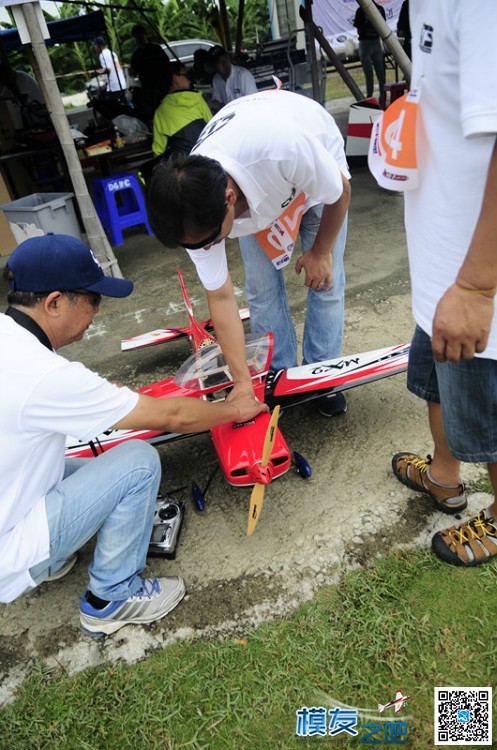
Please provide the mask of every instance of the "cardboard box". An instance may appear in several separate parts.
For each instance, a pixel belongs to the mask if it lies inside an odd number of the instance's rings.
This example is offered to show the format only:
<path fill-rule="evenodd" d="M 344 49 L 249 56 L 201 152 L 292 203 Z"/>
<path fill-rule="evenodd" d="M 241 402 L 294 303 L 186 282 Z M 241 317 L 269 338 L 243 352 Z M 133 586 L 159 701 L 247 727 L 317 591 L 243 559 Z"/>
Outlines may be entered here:
<path fill-rule="evenodd" d="M 11 230 L 10 225 L 4 213 L 0 209 L 0 256 L 9 256 L 17 246 L 17 243 Z"/>
<path fill-rule="evenodd" d="M 86 147 L 84 151 L 87 157 L 92 157 L 112 152 L 112 148 L 111 141 L 107 139 L 99 143 Z"/>
<path fill-rule="evenodd" d="M 25 161 L 21 156 L 17 159 L 11 159 L 0 166 L 0 172 L 3 182 L 7 186 L 8 194 L 2 202 L 8 202 L 12 199 L 30 194 L 33 189 L 33 181 L 26 167 Z"/>
<path fill-rule="evenodd" d="M 9 256 L 18 244 L 16 241 L 10 228 L 10 224 L 2 211 L 0 209 L 0 256 Z M 10 192 L 5 182 L 1 173 L 0 174 L 0 204 L 6 203 L 12 199 Z"/>

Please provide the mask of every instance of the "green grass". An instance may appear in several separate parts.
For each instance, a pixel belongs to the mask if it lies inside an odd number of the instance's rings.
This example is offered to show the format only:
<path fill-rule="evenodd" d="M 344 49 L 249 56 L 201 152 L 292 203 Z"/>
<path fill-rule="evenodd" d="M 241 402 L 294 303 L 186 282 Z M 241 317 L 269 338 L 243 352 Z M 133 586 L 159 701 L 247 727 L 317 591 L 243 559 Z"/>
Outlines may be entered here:
<path fill-rule="evenodd" d="M 53 748 L 63 750 L 161 750 L 187 748 L 217 750 L 291 750 L 309 742 L 337 749 L 362 746 L 358 738 L 335 737 L 300 739 L 295 736 L 295 711 L 304 706 L 336 707 L 333 700 L 373 710 L 378 702 L 387 702 L 399 688 L 413 696 L 402 712 L 408 719 L 407 746 L 419 750 L 432 747 L 434 686 L 490 686 L 495 683 L 496 663 L 494 631 L 497 618 L 497 567 L 493 564 L 477 569 L 462 570 L 442 564 L 427 550 L 394 554 L 377 562 L 374 567 L 347 573 L 338 587 L 326 587 L 291 617 L 270 623 L 246 634 L 246 641 L 182 642 L 169 647 L 138 664 L 92 668 L 73 677 L 37 668 L 19 692 L 16 702 L 0 713 L 0 747 L 11 750 Z"/>
<path fill-rule="evenodd" d="M 352 93 L 339 74 L 335 71 L 328 70 L 326 84 L 326 101 L 348 97 L 352 96 Z M 365 79 L 364 74 L 361 67 L 348 68 L 349 73 L 359 87 L 366 96 Z M 386 68 L 386 79 L 387 83 L 395 81 L 395 71 L 391 68 Z M 399 79 L 402 79 L 402 71 L 399 70 Z M 375 85 L 377 85 L 377 80 L 375 76 Z"/>
<path fill-rule="evenodd" d="M 492 498 L 494 494 L 492 486 L 490 481 L 488 475 L 485 476 L 476 481 L 471 483 L 471 490 L 475 492 L 483 492 L 489 494 Z"/>

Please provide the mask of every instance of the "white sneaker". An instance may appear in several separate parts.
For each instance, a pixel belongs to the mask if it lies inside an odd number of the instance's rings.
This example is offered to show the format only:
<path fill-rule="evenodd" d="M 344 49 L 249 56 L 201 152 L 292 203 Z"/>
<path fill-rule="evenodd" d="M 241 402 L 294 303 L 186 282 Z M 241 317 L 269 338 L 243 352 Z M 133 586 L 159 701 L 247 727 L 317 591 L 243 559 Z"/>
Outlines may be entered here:
<path fill-rule="evenodd" d="M 162 618 L 178 605 L 186 593 L 185 583 L 182 578 L 178 576 L 149 579 L 142 579 L 142 587 L 137 593 L 125 600 L 111 602 L 102 609 L 95 609 L 87 600 L 87 591 L 80 600 L 80 622 L 83 632 L 94 637 L 99 637 L 113 633 L 128 624 L 146 624 Z"/>

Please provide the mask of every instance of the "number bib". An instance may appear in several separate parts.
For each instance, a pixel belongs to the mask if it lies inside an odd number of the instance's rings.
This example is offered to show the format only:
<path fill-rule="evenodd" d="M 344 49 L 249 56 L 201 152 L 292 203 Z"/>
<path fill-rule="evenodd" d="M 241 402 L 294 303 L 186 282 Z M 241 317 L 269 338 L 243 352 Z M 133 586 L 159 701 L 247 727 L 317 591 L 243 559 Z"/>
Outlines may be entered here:
<path fill-rule="evenodd" d="M 371 172 L 380 186 L 387 189 L 398 191 L 404 191 L 416 189 L 419 183 L 416 150 L 416 125 L 420 93 L 419 88 L 411 90 L 392 103 L 373 124 L 368 156 L 368 165 Z"/>
<path fill-rule="evenodd" d="M 305 199 L 305 193 L 300 193 L 292 201 L 281 215 L 267 228 L 256 233 L 255 237 L 277 269 L 283 268 L 290 262 L 294 246 L 304 209 Z"/>

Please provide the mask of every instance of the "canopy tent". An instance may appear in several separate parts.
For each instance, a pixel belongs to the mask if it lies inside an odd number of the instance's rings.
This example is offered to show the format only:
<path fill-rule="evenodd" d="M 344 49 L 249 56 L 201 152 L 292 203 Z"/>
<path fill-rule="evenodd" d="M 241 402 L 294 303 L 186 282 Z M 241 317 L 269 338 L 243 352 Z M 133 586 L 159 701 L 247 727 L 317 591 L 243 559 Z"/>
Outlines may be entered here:
<path fill-rule="evenodd" d="M 321 27 L 324 35 L 328 40 L 333 48 L 340 50 L 344 45 L 345 41 L 349 39 L 357 41 L 357 31 L 353 25 L 355 14 L 358 8 L 358 0 L 313 0 L 313 17 L 316 24 Z M 403 0 L 377 0 L 375 1 L 384 8 L 387 24 L 395 31 L 397 26 L 397 22 Z"/>
<path fill-rule="evenodd" d="M 81 16 L 58 22 L 51 22 L 52 29 L 48 29 L 43 16 L 40 3 L 34 0 L 2 0 L 3 4 L 12 8 L 21 44 L 31 48 L 31 63 L 48 109 L 63 152 L 90 247 L 105 269 L 109 269 L 112 276 L 123 277 L 112 248 L 104 231 L 88 191 L 81 165 L 73 140 L 62 100 L 46 45 L 54 42 L 50 35 L 54 26 L 72 21 L 82 29 L 85 17 Z M 91 38 L 105 27 L 102 14 L 98 12 L 90 15 L 98 17 L 99 21 L 94 28 L 85 27 L 82 39 Z"/>
<path fill-rule="evenodd" d="M 3 43 L 3 36 L 11 35 L 11 47 L 0 44 L 5 49 L 15 49 L 17 45 L 30 44 L 33 57 L 32 64 L 65 157 L 89 243 L 95 254 L 115 276 L 122 276 L 118 264 L 90 198 L 78 156 L 74 144 L 51 62 L 46 49 L 46 44 L 56 44 L 62 41 L 75 41 L 75 37 L 69 38 L 55 37 L 55 32 L 67 23 L 65 34 L 80 34 L 79 39 L 89 39 L 106 30 L 102 12 L 97 12 L 60 21 L 50 22 L 47 27 L 38 0 L 0 0 L 4 6 L 11 6 L 20 35 L 15 29 L 0 33 L 0 42 Z M 369 16 L 386 45 L 398 59 L 402 68 L 410 69 L 410 62 L 389 27 L 383 20 L 371 0 L 356 0 Z M 304 22 L 311 35 L 317 38 L 318 28 L 312 19 L 311 7 L 313 0 L 303 0 Z M 313 96 L 317 101 L 319 97 L 316 56 L 311 54 Z M 245 0 L 239 0 L 237 46 L 240 41 Z M 336 56 L 324 37 L 321 43 L 332 62 Z M 96 26 L 86 27 L 84 21 L 92 16 L 100 18 Z M 221 8 L 225 8 L 225 0 L 218 0 Z M 129 0 L 138 8 L 137 0 Z M 311 44 L 311 53 L 315 48 Z"/>
<path fill-rule="evenodd" d="M 72 17 L 66 19 L 48 22 L 47 25 L 50 35 L 46 42 L 47 46 L 51 46 L 62 43 L 91 40 L 100 35 L 104 36 L 106 33 L 106 27 L 104 15 L 102 11 L 95 11 L 84 15 Z M 20 38 L 17 28 L 13 28 L 0 31 L 0 41 L 5 51 L 21 50 L 23 45 Z"/>

